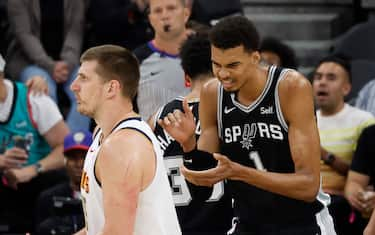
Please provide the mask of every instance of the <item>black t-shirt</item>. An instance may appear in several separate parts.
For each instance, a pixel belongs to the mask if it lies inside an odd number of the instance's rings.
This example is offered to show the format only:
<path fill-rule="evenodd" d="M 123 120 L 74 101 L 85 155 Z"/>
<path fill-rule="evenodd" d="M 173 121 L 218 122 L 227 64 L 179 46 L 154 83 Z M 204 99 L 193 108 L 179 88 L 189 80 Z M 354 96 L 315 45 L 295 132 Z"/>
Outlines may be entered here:
<path fill-rule="evenodd" d="M 354 154 L 353 159 L 351 165 L 351 170 L 359 173 L 364 174 L 370 177 L 370 182 L 375 186 L 374 180 L 375 178 L 375 144 L 374 146 L 375 140 L 375 125 L 372 125 L 363 130 L 360 137 L 358 141 L 357 148 Z"/>
<path fill-rule="evenodd" d="M 55 60 L 60 60 L 60 54 L 63 46 L 64 30 L 64 0 L 40 0 L 41 25 L 41 41 L 44 48 L 47 54 Z"/>

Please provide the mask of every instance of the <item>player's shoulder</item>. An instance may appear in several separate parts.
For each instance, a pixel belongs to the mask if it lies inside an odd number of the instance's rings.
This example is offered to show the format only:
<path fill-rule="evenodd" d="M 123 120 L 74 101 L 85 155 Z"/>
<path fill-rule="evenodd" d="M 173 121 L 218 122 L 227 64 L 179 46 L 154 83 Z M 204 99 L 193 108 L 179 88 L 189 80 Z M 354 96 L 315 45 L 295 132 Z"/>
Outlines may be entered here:
<path fill-rule="evenodd" d="M 137 148 L 139 151 L 148 149 L 147 146 L 149 145 L 151 146 L 152 141 L 148 135 L 140 129 L 131 127 L 129 128 L 124 128 L 117 130 L 109 135 L 103 142 L 101 147 L 104 151 L 108 151 L 112 152 L 116 151 L 121 153 L 135 151 Z M 139 148 L 140 145 L 143 148 Z"/>
<path fill-rule="evenodd" d="M 216 95 L 219 85 L 220 85 L 220 81 L 217 79 L 212 79 L 210 80 L 204 84 L 202 88 L 203 94 L 207 93 L 211 94 L 215 93 Z M 202 92 L 201 93 L 202 95 Z"/>
<path fill-rule="evenodd" d="M 284 77 L 280 81 L 279 85 L 279 89 L 283 90 L 288 93 L 302 89 L 302 90 L 307 89 L 311 89 L 311 82 L 303 75 L 299 72 L 293 69 L 288 69 L 286 72 Z"/>

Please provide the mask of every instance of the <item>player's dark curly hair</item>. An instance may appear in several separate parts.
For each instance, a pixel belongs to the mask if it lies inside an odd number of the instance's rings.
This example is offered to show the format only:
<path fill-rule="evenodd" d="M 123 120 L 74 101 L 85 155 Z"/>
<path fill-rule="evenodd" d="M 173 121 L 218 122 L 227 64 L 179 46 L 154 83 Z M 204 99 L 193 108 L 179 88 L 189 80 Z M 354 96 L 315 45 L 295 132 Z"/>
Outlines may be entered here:
<path fill-rule="evenodd" d="M 251 52 L 256 51 L 259 49 L 260 38 L 256 28 L 251 21 L 244 16 L 230 16 L 232 17 L 227 17 L 218 22 L 211 30 L 209 35 L 210 43 L 217 48 L 224 49 L 228 49 L 236 47 L 242 45 L 247 52 Z"/>
<path fill-rule="evenodd" d="M 185 41 L 180 49 L 180 53 L 181 63 L 182 67 L 186 74 L 190 76 L 190 78 L 194 80 L 197 76 L 201 75 L 212 74 L 211 55 L 210 43 L 207 37 L 200 34 L 196 34 L 191 36 Z"/>
<path fill-rule="evenodd" d="M 260 50 L 261 52 L 265 52 L 265 51 L 274 53 L 279 56 L 279 57 L 281 61 L 281 66 L 284 67 L 288 68 L 297 69 L 298 65 L 295 53 L 293 49 L 279 40 L 275 38 L 271 37 L 265 37 L 262 41 L 260 46 Z"/>

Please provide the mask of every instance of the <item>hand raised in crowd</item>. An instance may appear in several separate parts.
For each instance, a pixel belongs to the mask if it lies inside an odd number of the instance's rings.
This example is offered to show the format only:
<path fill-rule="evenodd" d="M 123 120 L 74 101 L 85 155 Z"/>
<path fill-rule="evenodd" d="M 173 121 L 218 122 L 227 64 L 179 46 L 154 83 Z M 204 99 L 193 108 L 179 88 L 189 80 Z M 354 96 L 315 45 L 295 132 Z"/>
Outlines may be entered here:
<path fill-rule="evenodd" d="M 37 95 L 44 94 L 48 95 L 49 91 L 47 82 L 46 81 L 43 77 L 39 76 L 34 76 L 27 80 L 26 85 L 29 89 L 33 95 Z"/>
<path fill-rule="evenodd" d="M 21 166 L 27 162 L 27 160 L 28 156 L 25 150 L 20 148 L 14 147 L 5 151 L 3 155 L 0 158 L 0 169 L 5 169 L 3 170 L 14 168 L 18 168 L 23 167 Z"/>
<path fill-rule="evenodd" d="M 178 142 L 184 147 L 189 142 L 193 139 L 194 140 L 196 125 L 195 126 L 194 116 L 188 104 L 186 98 L 183 101 L 183 107 L 184 113 L 176 109 L 173 113 L 169 113 L 163 120 L 159 119 L 158 124 L 165 130 Z M 195 146 L 195 142 L 194 144 L 193 148 Z"/>
<path fill-rule="evenodd" d="M 53 79 L 58 83 L 63 83 L 68 79 L 69 71 L 69 67 L 67 63 L 63 61 L 57 61 L 55 64 L 53 71 Z"/>

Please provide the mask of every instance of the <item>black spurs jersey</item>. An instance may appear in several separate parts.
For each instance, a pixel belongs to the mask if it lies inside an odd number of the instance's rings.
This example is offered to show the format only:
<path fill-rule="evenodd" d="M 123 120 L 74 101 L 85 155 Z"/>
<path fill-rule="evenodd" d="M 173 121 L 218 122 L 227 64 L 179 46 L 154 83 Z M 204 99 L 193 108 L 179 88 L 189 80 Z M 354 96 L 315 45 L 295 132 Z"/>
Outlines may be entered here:
<path fill-rule="evenodd" d="M 182 231 L 184 235 L 206 235 L 210 234 L 214 235 L 223 235 L 231 228 L 231 220 L 233 216 L 231 199 L 228 194 L 224 194 L 224 183 L 220 182 L 210 189 L 207 197 L 207 187 L 202 187 L 196 186 L 186 181 L 178 169 L 183 163 L 183 151 L 179 143 L 174 140 L 162 127 L 155 122 L 155 134 L 160 143 L 161 147 L 164 151 L 164 161 L 169 178 L 178 217 Z M 168 113 L 172 113 L 176 109 L 183 110 L 182 103 L 184 97 L 178 97 L 159 109 L 154 120 L 163 119 Z M 200 136 L 200 124 L 198 114 L 199 99 L 188 103 L 191 108 L 196 121 L 196 136 Z"/>
<path fill-rule="evenodd" d="M 288 126 L 283 117 L 280 106 L 278 92 L 278 82 L 284 77 L 288 70 L 273 66 L 270 67 L 266 85 L 262 93 L 251 105 L 247 106 L 240 104 L 236 99 L 236 94 L 227 92 L 219 84 L 218 93 L 218 126 L 221 145 L 221 152 L 227 156 L 233 161 L 249 167 L 271 172 L 286 173 L 291 173 L 295 172 L 294 166 L 289 146 L 288 135 Z M 250 228 L 254 227 L 274 224 L 297 223 L 315 223 L 315 213 L 322 209 L 323 205 L 317 200 L 313 203 L 307 203 L 302 201 L 289 198 L 263 190 L 251 185 L 238 181 L 228 181 L 228 185 L 233 195 L 235 215 L 239 217 L 240 223 L 246 223 Z"/>

